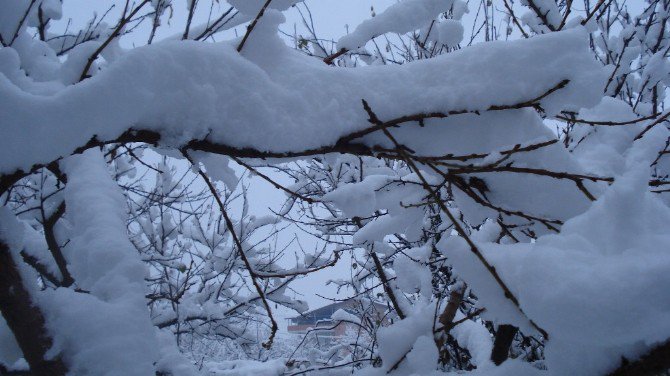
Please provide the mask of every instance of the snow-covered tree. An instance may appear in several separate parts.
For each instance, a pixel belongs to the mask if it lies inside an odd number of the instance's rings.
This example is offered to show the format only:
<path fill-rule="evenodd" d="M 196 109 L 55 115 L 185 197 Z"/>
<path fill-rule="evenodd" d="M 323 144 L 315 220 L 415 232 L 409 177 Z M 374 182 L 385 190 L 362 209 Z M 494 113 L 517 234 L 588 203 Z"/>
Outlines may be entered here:
<path fill-rule="evenodd" d="M 4 205 L 0 213 L 0 309 L 9 332 L 0 336 L 1 360 L 9 365 L 22 356 L 33 374 L 197 375 L 203 371 L 179 351 L 183 340 L 225 338 L 272 347 L 278 327 L 271 308 L 278 303 L 301 312 L 307 307 L 287 294 L 291 281 L 339 262 L 342 252 L 351 253 L 352 277 L 334 280 L 361 302 L 387 301 L 389 322 L 360 315 L 366 338 L 342 351 L 323 351 L 306 360 L 289 359 L 278 368 L 289 374 L 349 368 L 364 375 L 428 373 L 454 370 L 527 374 L 588 374 L 662 372 L 670 368 L 670 272 L 667 189 L 670 135 L 664 95 L 670 78 L 670 1 L 650 0 L 643 3 L 535 0 L 512 1 L 402 0 L 375 14 L 335 42 L 320 40 L 307 15 L 304 35 L 284 39 L 277 30 L 296 0 L 126 1 L 87 21 L 65 22 L 59 0 L 8 0 L 0 7 L 0 190 Z M 253 232 L 281 219 L 295 222 L 331 245 L 281 268 L 271 246 L 254 244 Z M 289 196 L 277 218 L 255 218 L 231 198 L 247 199 L 229 163 L 244 168 Z M 264 170 L 270 165 L 296 181 L 285 187 Z M 267 338 L 246 337 L 248 324 L 261 321 Z M 236 36 L 228 30 L 246 24 L 243 35 Z M 144 160 L 142 150 L 156 154 L 154 163 Z M 120 42 L 133 37 L 132 49 Z"/>

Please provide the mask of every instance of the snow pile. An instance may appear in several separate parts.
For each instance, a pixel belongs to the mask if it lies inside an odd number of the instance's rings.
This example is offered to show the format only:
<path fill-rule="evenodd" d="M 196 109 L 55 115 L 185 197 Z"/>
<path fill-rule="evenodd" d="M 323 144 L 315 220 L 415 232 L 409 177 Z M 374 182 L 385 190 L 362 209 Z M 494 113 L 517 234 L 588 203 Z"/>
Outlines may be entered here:
<path fill-rule="evenodd" d="M 444 21 L 437 24 L 438 34 L 438 38 L 439 42 L 449 47 L 455 47 L 463 40 L 464 30 L 463 25 L 458 21 L 449 19 Z"/>
<path fill-rule="evenodd" d="M 432 314 L 435 309 L 434 305 L 416 307 L 413 311 L 409 311 L 408 317 L 387 327 L 380 328 L 377 335 L 379 343 L 379 353 L 383 363 L 383 374 L 397 368 L 399 374 L 417 372 L 424 373 L 434 369 L 437 362 L 437 349 L 433 340 L 432 327 Z M 411 362 L 402 362 L 406 356 Z"/>
<path fill-rule="evenodd" d="M 324 195 L 324 199 L 335 203 L 340 210 L 348 217 L 363 216 L 369 215 L 376 209 L 376 205 L 374 187 L 370 183 L 370 178 L 364 182 L 345 184 L 330 192 Z"/>
<path fill-rule="evenodd" d="M 62 353 L 72 372 L 78 374 L 113 375 L 146 375 L 155 373 L 154 363 L 159 359 L 159 347 L 154 329 L 151 324 L 143 292 L 146 269 L 127 237 L 126 226 L 125 199 L 117 185 L 108 174 L 100 151 L 90 150 L 81 155 L 68 158 L 64 170 L 68 177 L 65 198 L 70 225 L 71 239 L 64 251 L 71 272 L 82 292 L 61 288 L 41 292 L 38 303 L 43 307 L 49 328 L 54 334 L 53 353 Z"/>
<path fill-rule="evenodd" d="M 670 241 L 665 225 L 670 219 L 670 210 L 657 196 L 648 192 L 645 169 L 639 167 L 619 178 L 609 190 L 585 213 L 566 222 L 560 235 L 546 235 L 533 244 L 500 245 L 489 243 L 479 243 L 486 258 L 496 269 L 518 298 L 527 315 L 550 334 L 545 353 L 551 374 L 591 375 L 604 373 L 618 367 L 621 356 L 634 357 L 670 337 L 670 304 L 665 303 L 670 282 L 670 255 L 667 251 Z M 468 281 L 493 319 L 500 323 L 510 323 L 528 329 L 528 324 L 505 300 L 500 289 L 463 242 L 453 237 L 442 242 L 439 247 L 450 259 L 459 274 Z M 640 301 L 655 302 L 653 306 L 635 303 Z"/>
<path fill-rule="evenodd" d="M 487 367 L 492 370 L 496 366 L 491 362 L 490 358 L 493 347 L 493 340 L 488 330 L 479 322 L 475 322 L 471 320 L 466 320 L 454 327 L 450 332 L 460 345 L 468 349 L 478 370 L 481 370 Z M 464 319 L 464 315 L 459 311 L 454 318 L 457 321 Z"/>

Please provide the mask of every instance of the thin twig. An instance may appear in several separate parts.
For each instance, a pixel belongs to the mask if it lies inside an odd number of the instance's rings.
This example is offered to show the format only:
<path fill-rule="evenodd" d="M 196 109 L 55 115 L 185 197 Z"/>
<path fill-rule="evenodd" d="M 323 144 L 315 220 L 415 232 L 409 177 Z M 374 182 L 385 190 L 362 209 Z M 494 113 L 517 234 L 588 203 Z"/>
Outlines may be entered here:
<path fill-rule="evenodd" d="M 311 204 L 318 202 L 318 201 L 308 197 L 302 195 L 283 186 L 272 179 L 266 175 L 262 173 L 255 168 L 247 164 L 240 159 L 234 156 L 230 156 L 234 161 L 260 177 L 268 182 L 276 188 L 281 190 L 289 194 Z"/>
<path fill-rule="evenodd" d="M 263 16 L 266 9 L 268 7 L 272 0 L 266 0 L 265 4 L 262 6 L 259 12 L 256 17 L 252 22 L 247 28 L 246 32 L 236 50 L 240 53 L 243 48 L 249 36 L 255 27 L 260 18 Z"/>
<path fill-rule="evenodd" d="M 518 300 L 502 279 L 494 267 L 488 262 L 474 242 L 470 238 L 465 230 L 439 197 L 437 193 L 432 190 L 428 182 L 421 171 L 391 133 L 384 127 L 380 128 L 396 147 L 398 153 L 407 164 L 417 175 L 425 189 L 433 198 L 441 209 L 452 223 L 456 231 L 467 243 L 471 252 L 475 255 L 494 279 L 504 292 L 504 296 L 514 304 L 520 313 L 524 315 L 535 329 L 548 340 L 548 333 L 527 316 L 521 307 Z M 365 100 L 362 100 L 363 105 L 370 118 L 369 121 L 374 124 L 384 124 L 376 115 Z"/>
<path fill-rule="evenodd" d="M 31 1 L 26 10 L 19 23 L 16 28 L 15 32 L 12 37 L 12 38 L 9 43 L 11 46 L 18 36 L 21 29 L 34 4 L 35 4 L 36 0 L 31 0 Z"/>
<path fill-rule="evenodd" d="M 446 112 L 434 112 L 418 113 L 399 117 L 377 124 L 373 124 L 369 127 L 359 131 L 353 132 L 340 138 L 336 144 L 346 143 L 369 134 L 375 132 L 384 128 L 393 127 L 406 122 L 421 122 L 427 119 L 438 118 L 446 118 L 453 115 L 470 114 L 480 114 L 482 110 L 472 110 L 465 109 L 461 110 L 453 110 Z M 543 93 L 532 99 L 507 105 L 490 105 L 485 111 L 500 111 L 504 110 L 528 108 L 528 107 L 537 108 L 540 101 L 555 92 L 565 87 L 570 81 L 567 79 L 561 81 Z"/>
<path fill-rule="evenodd" d="M 581 23 L 581 25 L 585 25 L 595 14 L 599 8 L 604 2 L 604 0 L 599 0 L 598 2 L 592 10 L 587 16 Z"/>
<path fill-rule="evenodd" d="M 570 122 L 577 123 L 586 124 L 596 126 L 618 126 L 635 124 L 643 121 L 655 119 L 662 114 L 655 114 L 643 117 L 628 121 L 623 121 L 619 122 L 613 121 L 596 121 L 581 119 L 576 118 L 571 115 L 570 117 L 566 116 L 558 115 L 555 117 L 558 119 Z M 666 116 L 670 113 L 667 113 L 663 116 Z"/>
<path fill-rule="evenodd" d="M 127 17 L 122 18 L 117 26 L 113 32 L 94 52 L 88 59 L 86 64 L 79 78 L 79 81 L 82 81 L 89 77 L 88 73 L 93 63 L 97 58 L 102 51 L 118 36 L 123 28 L 142 7 L 150 2 L 150 0 L 145 0 L 137 6 Z M 124 12 L 125 15 L 125 9 Z"/>
<path fill-rule="evenodd" d="M 529 38 L 529 36 L 525 31 L 517 18 L 514 13 L 511 6 L 509 5 L 508 0 L 504 0 L 504 4 L 509 13 L 509 14 L 512 19 L 514 23 L 525 38 Z"/>
<path fill-rule="evenodd" d="M 647 132 L 657 125 L 664 121 L 670 116 L 670 112 L 667 112 L 667 113 L 653 122 L 648 125 L 645 129 L 638 134 L 634 139 L 635 140 L 641 139 Z"/>
<path fill-rule="evenodd" d="M 344 48 L 342 48 L 335 53 L 326 57 L 323 59 L 324 63 L 328 64 L 329 65 L 333 65 L 333 61 L 337 58 L 343 55 L 348 52 L 348 50 Z"/>
<path fill-rule="evenodd" d="M 561 30 L 566 25 L 567 19 L 570 13 L 571 13 L 572 3 L 573 0 L 566 0 L 566 9 L 564 15 L 558 28 L 558 30 Z"/>
<path fill-rule="evenodd" d="M 188 37 L 195 9 L 197 4 L 197 0 L 190 0 L 191 3 L 189 8 L 186 26 L 181 40 L 185 40 L 189 38 Z"/>
<path fill-rule="evenodd" d="M 255 271 L 243 248 L 240 240 L 236 232 L 232 221 L 228 215 L 225 206 L 220 197 L 218 192 L 211 181 L 209 177 L 191 158 L 185 150 L 181 152 L 197 171 L 207 186 L 218 205 L 227 227 L 249 274 L 256 291 L 259 296 L 271 322 L 271 332 L 267 341 L 262 346 L 267 349 L 271 348 L 274 340 L 275 335 L 278 329 L 278 325 L 273 316 L 269 303 L 268 303 L 262 288 L 257 280 L 258 276 Z"/>

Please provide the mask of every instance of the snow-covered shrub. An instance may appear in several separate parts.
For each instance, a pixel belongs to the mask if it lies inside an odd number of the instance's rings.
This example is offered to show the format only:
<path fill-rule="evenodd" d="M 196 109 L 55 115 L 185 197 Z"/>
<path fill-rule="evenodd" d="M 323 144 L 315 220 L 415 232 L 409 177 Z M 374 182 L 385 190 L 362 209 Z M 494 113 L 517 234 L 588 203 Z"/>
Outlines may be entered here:
<path fill-rule="evenodd" d="M 670 341 L 670 241 L 667 191 L 670 136 L 665 95 L 670 74 L 668 62 L 670 2 L 658 0 L 633 5 L 616 0 L 576 5 L 571 1 L 535 0 L 512 1 L 404 0 L 390 5 L 335 42 L 324 43 L 306 21 L 307 32 L 290 47 L 277 31 L 294 0 L 211 1 L 210 7 L 196 1 L 128 1 L 72 31 L 58 0 L 8 0 L 0 5 L 0 194 L 0 309 L 4 318 L 0 347 L 2 364 L 40 374 L 181 375 L 240 372 L 294 373 L 355 371 L 362 375 L 474 371 L 486 374 L 595 374 L 667 370 Z M 303 312 L 306 304 L 288 296 L 291 280 L 351 259 L 352 276 L 331 281 L 362 302 L 385 301 L 387 318 L 379 321 L 363 311 L 359 319 L 367 334 L 342 348 L 320 351 L 296 361 L 282 351 L 265 363 L 206 363 L 180 351 L 218 341 L 270 351 L 276 340 L 275 303 Z M 272 247 L 253 244 L 253 233 L 282 219 L 304 226 L 331 245 L 284 268 Z M 249 212 L 230 160 L 289 195 L 277 217 L 255 218 Z M 294 178 L 291 187 L 275 182 L 268 165 Z M 164 156 L 147 163 L 141 152 L 146 147 Z M 249 326 L 261 322 L 264 338 L 249 333 Z M 225 31 L 246 23 L 243 36 Z"/>

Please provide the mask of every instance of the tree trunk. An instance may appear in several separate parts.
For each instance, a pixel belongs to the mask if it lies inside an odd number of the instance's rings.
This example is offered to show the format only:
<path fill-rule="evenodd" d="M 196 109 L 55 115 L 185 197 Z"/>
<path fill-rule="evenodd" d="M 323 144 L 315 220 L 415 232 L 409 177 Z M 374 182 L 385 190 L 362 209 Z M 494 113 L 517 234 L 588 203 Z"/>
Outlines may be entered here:
<path fill-rule="evenodd" d="M 33 305 L 29 294 L 24 285 L 16 264 L 10 253 L 8 246 L 0 238 L 0 310 L 22 351 L 23 355 L 29 366 L 33 375 L 42 376 L 57 376 L 66 375 L 67 369 L 60 358 L 46 360 L 45 355 L 52 345 L 52 341 L 45 328 L 45 321 L 41 311 Z"/>
<path fill-rule="evenodd" d="M 491 355 L 491 359 L 495 365 L 499 365 L 508 359 L 509 355 L 509 350 L 512 344 L 514 338 L 519 328 L 511 325 L 499 325 L 498 329 L 496 333 L 493 347 Z"/>
<path fill-rule="evenodd" d="M 610 376 L 639 376 L 666 375 L 670 369 L 670 341 L 667 341 L 652 350 L 633 363 L 625 362 L 621 367 L 610 374 Z"/>

